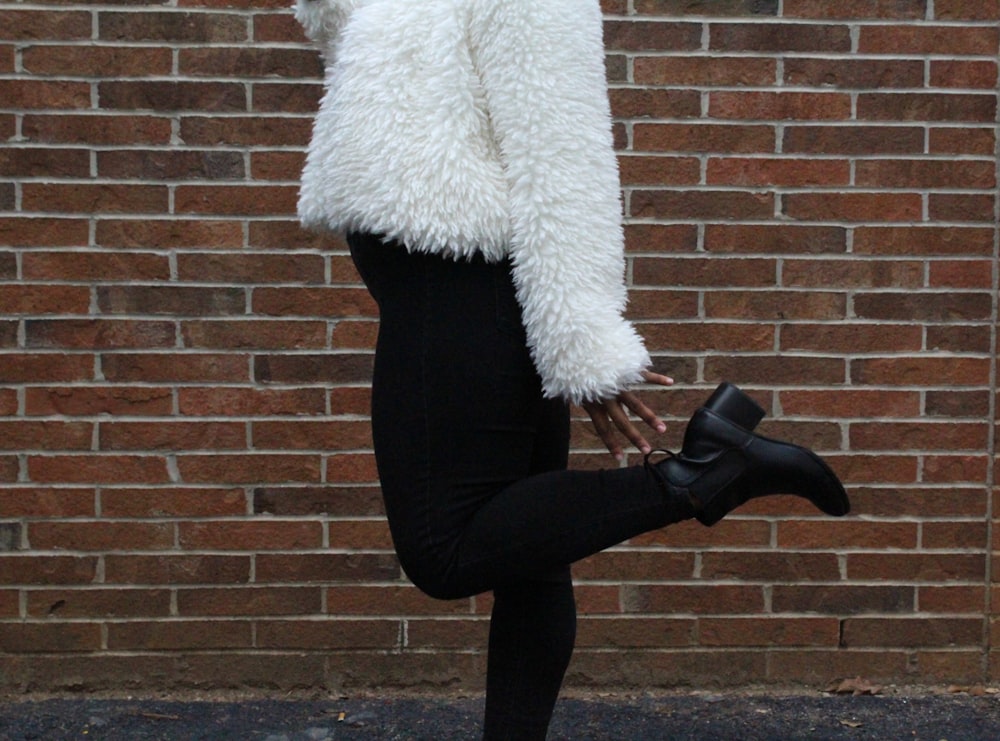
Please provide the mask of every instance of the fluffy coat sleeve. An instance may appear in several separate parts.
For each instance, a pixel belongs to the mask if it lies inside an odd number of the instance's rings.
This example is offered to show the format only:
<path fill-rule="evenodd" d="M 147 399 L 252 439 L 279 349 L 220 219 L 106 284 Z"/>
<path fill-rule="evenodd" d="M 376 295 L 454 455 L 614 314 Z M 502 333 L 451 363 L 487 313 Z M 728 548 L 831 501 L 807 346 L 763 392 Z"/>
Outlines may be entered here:
<path fill-rule="evenodd" d="M 548 397 L 561 397 L 575 403 L 611 397 L 639 380 L 651 361 L 640 336 L 622 315 L 626 302 L 619 174 L 613 144 L 605 73 L 601 10 L 598 0 L 477 0 L 471 31 L 476 67 L 487 101 L 492 126 L 508 182 L 512 228 L 511 253 L 515 283 L 532 354 Z"/>

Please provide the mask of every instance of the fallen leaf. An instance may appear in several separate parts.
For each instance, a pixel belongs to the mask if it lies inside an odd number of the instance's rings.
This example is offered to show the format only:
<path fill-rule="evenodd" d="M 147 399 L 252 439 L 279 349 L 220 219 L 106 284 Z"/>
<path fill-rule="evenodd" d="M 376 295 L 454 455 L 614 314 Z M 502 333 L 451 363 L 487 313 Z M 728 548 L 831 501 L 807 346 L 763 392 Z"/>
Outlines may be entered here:
<path fill-rule="evenodd" d="M 852 728 L 859 728 L 863 726 L 863 723 L 854 721 L 845 720 L 841 719 L 840 724 Z"/>
<path fill-rule="evenodd" d="M 837 694 L 866 695 L 875 695 L 881 693 L 883 687 L 862 678 L 859 677 L 851 679 L 846 679 L 833 682 L 825 691 Z"/>

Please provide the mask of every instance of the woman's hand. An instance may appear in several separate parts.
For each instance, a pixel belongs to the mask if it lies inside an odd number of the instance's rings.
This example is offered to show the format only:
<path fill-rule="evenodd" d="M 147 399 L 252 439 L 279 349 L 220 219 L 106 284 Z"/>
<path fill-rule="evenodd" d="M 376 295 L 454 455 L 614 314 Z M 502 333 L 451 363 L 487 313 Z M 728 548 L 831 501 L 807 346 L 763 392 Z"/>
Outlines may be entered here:
<path fill-rule="evenodd" d="M 666 427 L 651 408 L 641 401 L 633 391 L 623 391 L 613 398 L 590 402 L 586 402 L 582 405 L 589 415 L 597 433 L 612 455 L 619 461 L 624 458 L 624 452 L 615 432 L 615 428 L 637 447 L 644 455 L 649 453 L 652 448 L 629 417 L 628 412 L 632 412 L 658 433 L 663 433 Z M 673 379 L 660 374 L 644 371 L 642 376 L 646 382 L 663 386 L 673 385 Z"/>

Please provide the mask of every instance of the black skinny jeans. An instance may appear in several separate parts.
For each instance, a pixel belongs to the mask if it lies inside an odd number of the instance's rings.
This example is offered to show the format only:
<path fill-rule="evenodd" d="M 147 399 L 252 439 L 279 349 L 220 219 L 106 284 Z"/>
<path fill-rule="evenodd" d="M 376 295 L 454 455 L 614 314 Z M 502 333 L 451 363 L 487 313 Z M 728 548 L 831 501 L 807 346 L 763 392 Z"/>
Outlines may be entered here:
<path fill-rule="evenodd" d="M 413 583 L 430 596 L 443 599 L 464 597 L 490 590 L 494 592 L 487 679 L 486 739 L 543 739 L 573 647 L 575 632 L 575 609 L 569 564 L 636 535 L 691 516 L 689 503 L 667 498 L 644 466 L 598 471 L 568 471 L 569 411 L 564 401 L 545 399 L 529 351 L 508 263 L 489 264 L 479 257 L 466 262 L 407 251 L 376 236 L 353 234 L 348 239 L 354 261 L 381 312 L 375 362 L 372 405 L 374 446 L 390 530 L 401 565 Z"/>

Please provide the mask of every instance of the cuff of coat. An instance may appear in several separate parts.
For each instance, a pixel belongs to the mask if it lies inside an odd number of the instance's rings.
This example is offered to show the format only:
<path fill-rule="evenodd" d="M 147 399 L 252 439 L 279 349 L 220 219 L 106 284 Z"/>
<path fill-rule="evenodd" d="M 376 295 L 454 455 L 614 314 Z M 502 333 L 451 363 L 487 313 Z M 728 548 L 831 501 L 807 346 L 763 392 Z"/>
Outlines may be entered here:
<path fill-rule="evenodd" d="M 592 341 L 577 342 L 575 347 L 558 354 L 557 359 L 547 367 L 545 361 L 539 362 L 544 394 L 547 398 L 560 398 L 577 405 L 587 402 L 612 398 L 643 380 L 643 372 L 651 366 L 651 360 L 642 340 L 630 323 L 623 320 L 615 332 L 602 332 L 590 340 L 599 340 L 599 346 Z"/>

